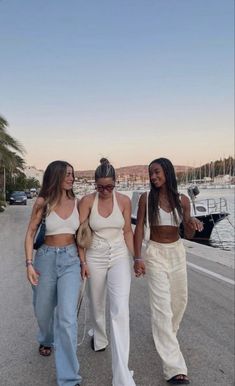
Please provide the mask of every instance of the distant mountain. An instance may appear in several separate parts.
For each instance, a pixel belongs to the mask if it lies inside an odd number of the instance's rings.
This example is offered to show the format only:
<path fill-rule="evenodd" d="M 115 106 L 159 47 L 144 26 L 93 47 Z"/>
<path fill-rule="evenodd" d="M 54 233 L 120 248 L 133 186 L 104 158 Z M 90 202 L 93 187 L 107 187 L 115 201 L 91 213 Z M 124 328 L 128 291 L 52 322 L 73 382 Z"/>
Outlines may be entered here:
<path fill-rule="evenodd" d="M 229 157 L 215 161 L 196 167 L 181 165 L 174 165 L 178 180 L 185 178 L 186 174 L 189 179 L 193 176 L 194 179 L 200 178 L 200 179 L 206 176 L 222 174 L 229 174 L 234 177 L 235 163 L 235 159 L 229 155 Z M 128 166 L 117 168 L 116 171 L 117 177 L 129 176 L 132 177 L 148 177 L 148 165 L 134 165 L 132 166 Z M 76 171 L 75 174 L 76 177 L 81 177 L 94 178 L 94 170 L 84 170 L 82 171 Z"/>
<path fill-rule="evenodd" d="M 127 166 L 118 168 L 116 168 L 116 173 L 117 177 L 120 176 L 134 176 L 138 177 L 142 176 L 148 176 L 148 165 L 135 165 L 131 166 Z M 84 170 L 82 171 L 75 171 L 75 177 L 82 177 L 93 178 L 94 176 L 94 170 Z M 184 173 L 190 168 L 188 166 L 178 165 L 174 165 L 174 166 L 176 173 Z M 190 167 L 191 170 L 193 168 L 191 167 Z"/>

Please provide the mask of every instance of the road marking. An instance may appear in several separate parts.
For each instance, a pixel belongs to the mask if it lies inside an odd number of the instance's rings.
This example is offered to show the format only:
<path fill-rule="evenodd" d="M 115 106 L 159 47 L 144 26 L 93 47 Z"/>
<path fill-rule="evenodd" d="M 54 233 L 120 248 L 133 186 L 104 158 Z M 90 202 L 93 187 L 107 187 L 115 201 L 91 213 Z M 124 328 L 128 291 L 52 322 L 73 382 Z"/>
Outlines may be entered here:
<path fill-rule="evenodd" d="M 188 262 L 187 261 L 187 265 L 198 270 L 207 274 L 211 276 L 221 280 L 230 284 L 235 285 L 235 281 L 231 279 L 227 278 L 224 276 L 208 270 L 192 263 Z"/>

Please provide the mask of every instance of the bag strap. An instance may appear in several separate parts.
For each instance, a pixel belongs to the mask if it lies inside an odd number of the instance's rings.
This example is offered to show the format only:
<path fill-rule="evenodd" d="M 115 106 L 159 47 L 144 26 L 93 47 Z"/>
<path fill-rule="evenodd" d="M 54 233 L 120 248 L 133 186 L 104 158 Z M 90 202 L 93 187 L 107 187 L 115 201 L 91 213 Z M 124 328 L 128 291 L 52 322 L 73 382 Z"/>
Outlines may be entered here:
<path fill-rule="evenodd" d="M 45 205 L 42 216 L 41 221 L 42 224 L 45 224 L 46 217 L 47 211 L 47 205 Z"/>

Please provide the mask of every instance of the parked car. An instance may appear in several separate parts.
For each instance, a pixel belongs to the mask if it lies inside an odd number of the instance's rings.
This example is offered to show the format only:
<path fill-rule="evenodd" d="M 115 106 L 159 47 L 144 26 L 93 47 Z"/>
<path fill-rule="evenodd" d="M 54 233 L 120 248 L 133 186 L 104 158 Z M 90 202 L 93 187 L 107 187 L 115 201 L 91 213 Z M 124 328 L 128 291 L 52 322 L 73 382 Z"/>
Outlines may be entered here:
<path fill-rule="evenodd" d="M 36 197 L 37 195 L 37 190 L 35 188 L 31 188 L 30 190 L 32 197 Z"/>
<path fill-rule="evenodd" d="M 25 193 L 28 199 L 32 199 L 33 197 L 33 196 L 30 190 L 26 190 Z"/>
<path fill-rule="evenodd" d="M 27 205 L 27 197 L 25 192 L 23 191 L 15 191 L 13 192 L 12 192 L 9 199 L 9 203 L 10 205 L 15 204 L 23 205 Z"/>

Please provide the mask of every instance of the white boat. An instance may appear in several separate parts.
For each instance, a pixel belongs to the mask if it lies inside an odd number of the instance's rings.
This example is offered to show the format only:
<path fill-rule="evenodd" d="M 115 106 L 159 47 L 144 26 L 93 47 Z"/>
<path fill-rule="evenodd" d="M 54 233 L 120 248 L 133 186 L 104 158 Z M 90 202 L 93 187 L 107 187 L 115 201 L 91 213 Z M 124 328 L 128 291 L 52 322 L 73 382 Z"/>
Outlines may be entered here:
<path fill-rule="evenodd" d="M 229 215 L 227 202 L 226 198 L 222 197 L 217 199 L 211 198 L 202 199 L 202 200 L 195 198 L 199 194 L 199 190 L 197 186 L 190 186 L 188 189 L 188 194 L 191 200 L 191 215 L 197 218 L 203 222 L 204 227 L 203 231 L 199 232 L 196 231 L 194 236 L 193 241 L 208 241 L 210 238 L 213 229 L 216 224 L 227 217 Z M 133 191 L 132 198 L 132 212 L 131 216 L 132 224 L 136 224 L 138 205 L 139 199 L 144 190 L 140 191 Z M 184 237 L 183 225 L 181 225 L 181 236 Z"/>

